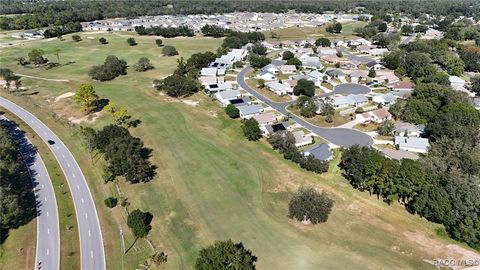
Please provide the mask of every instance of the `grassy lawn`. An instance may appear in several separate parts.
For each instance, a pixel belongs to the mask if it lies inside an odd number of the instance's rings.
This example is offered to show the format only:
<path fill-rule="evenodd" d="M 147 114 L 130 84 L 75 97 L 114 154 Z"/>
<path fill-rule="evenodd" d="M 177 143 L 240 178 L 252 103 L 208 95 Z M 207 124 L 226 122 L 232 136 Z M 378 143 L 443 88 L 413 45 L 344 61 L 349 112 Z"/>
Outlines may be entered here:
<path fill-rule="evenodd" d="M 317 115 L 311 118 L 305 118 L 300 115 L 300 109 L 297 108 L 289 105 L 288 110 L 291 112 L 302 118 L 308 122 L 315 125 L 322 127 L 335 127 L 346 123 L 352 120 L 350 119 L 349 115 L 345 116 L 340 115 L 338 111 L 336 111 L 333 118 L 333 122 L 331 123 L 326 122 L 326 118 L 325 116 Z"/>
<path fill-rule="evenodd" d="M 292 100 L 291 96 L 287 95 L 280 96 L 269 90 L 266 87 L 262 88 L 257 87 L 257 79 L 251 77 L 254 77 L 254 71 L 252 70 L 246 74 L 246 80 L 245 80 L 247 84 L 248 85 L 257 92 L 271 100 L 275 102 L 285 102 L 290 101 Z"/>
<path fill-rule="evenodd" d="M 376 131 L 379 126 L 378 124 L 374 123 L 369 123 L 365 124 L 361 123 L 354 126 L 353 128 L 361 131 L 366 132 Z"/>
<path fill-rule="evenodd" d="M 103 34 L 111 43 L 103 47 L 96 41 L 87 39 L 92 33 L 85 33 L 83 42 L 73 43 L 68 35 L 63 42 L 57 40 L 35 43 L 39 47 L 51 53 L 55 47 L 62 49 L 62 62 L 76 61 L 70 65 L 51 70 L 19 68 L 12 63 L 14 57 L 27 54 L 34 44 L 3 50 L 0 60 L 17 72 L 51 78 L 69 79 L 73 82 L 65 83 L 24 79 L 24 84 L 39 91 L 38 96 L 15 96 L 2 94 L 24 106 L 47 123 L 65 142 L 79 162 L 91 187 L 100 217 L 109 269 L 121 269 L 119 228 L 124 229 L 127 245 L 134 240 L 126 226 L 124 211 L 119 208 L 107 209 L 103 202 L 106 197 L 119 194 L 113 183 L 104 184 L 101 177 L 101 164 L 92 164 L 85 150 L 77 128 L 52 118 L 52 98 L 74 89 L 81 82 L 90 80 L 86 75 L 91 64 L 100 64 L 106 55 L 115 54 L 132 64 L 141 56 L 148 56 L 157 68 L 145 73 L 137 73 L 129 69 L 129 74 L 104 83 L 93 82 L 97 93 L 128 108 L 133 117 L 143 122 L 131 132 L 145 141 L 145 145 L 153 149 L 152 162 L 158 166 L 156 179 L 144 184 L 131 185 L 122 181 L 118 182 L 120 193 L 131 202 L 130 210 L 138 208 L 150 211 L 154 217 L 149 238 L 156 249 L 169 253 L 166 269 L 191 269 L 200 248 L 221 239 L 240 241 L 258 257 L 258 269 L 435 269 L 422 260 L 447 256 L 447 250 L 441 248 L 449 242 L 436 236 L 435 231 L 438 226 L 409 214 L 399 205 L 389 206 L 365 193 L 354 190 L 341 175 L 335 159 L 329 172 L 321 175 L 305 172 L 272 150 L 265 141 L 249 142 L 245 140 L 240 128 L 240 121 L 229 119 L 218 104 L 200 93 L 187 99 L 199 100 L 201 105 L 193 106 L 160 95 L 151 88 L 151 79 L 164 77 L 174 70 L 176 58 L 163 58 L 153 41 L 155 37 L 135 37 L 140 45 L 128 47 L 122 34 Z M 314 184 L 328 192 L 335 199 L 335 206 L 327 223 L 316 226 L 305 226 L 287 219 L 288 202 L 292 192 L 303 184 Z M 214 50 L 221 40 L 197 38 L 164 39 L 164 43 L 175 46 L 184 58 L 197 51 Z M 153 251 L 145 240 L 138 240 L 134 250 L 125 255 L 125 269 L 134 269 Z M 92 126 L 98 128 L 111 122 L 110 118 L 101 116 Z"/>
<path fill-rule="evenodd" d="M 35 146 L 40 154 L 47 168 L 55 193 L 59 215 L 60 243 L 60 261 L 62 269 L 79 269 L 78 261 L 80 260 L 79 240 L 77 224 L 74 207 L 69 188 L 63 173 L 54 156 L 48 147 L 28 125 L 14 115 L 6 111 L 5 116 L 9 119 L 15 122 Z M 23 250 L 32 250 L 35 252 L 36 239 L 35 232 L 35 221 L 31 221 L 27 226 L 33 226 L 33 231 L 22 234 L 18 237 L 24 236 L 24 241 L 13 236 L 13 239 L 8 238 L 7 241 L 18 241 L 22 246 L 27 245 Z M 14 263 L 30 262 L 29 269 L 34 266 L 35 257 L 33 252 L 33 256 L 27 260 L 23 260 L 16 256 L 5 256 L 7 260 L 4 266 L 8 269 L 14 269 L 7 267 L 10 263 Z M 27 268 L 20 265 L 16 265 L 15 269 L 22 269 Z"/>
<path fill-rule="evenodd" d="M 7 238 L 4 243 L 0 247 L 0 269 L 33 269 L 35 266 L 35 256 L 36 234 L 36 218 L 27 224 L 16 229 L 10 230 Z"/>
<path fill-rule="evenodd" d="M 267 40 L 271 40 L 271 32 L 274 32 L 278 34 L 280 40 L 294 40 L 301 39 L 325 37 L 333 39 L 352 38 L 354 29 L 358 27 L 362 27 L 367 24 L 364 22 L 350 22 L 342 24 L 342 33 L 338 34 L 333 34 L 326 32 L 326 25 L 318 27 L 291 27 L 280 29 L 273 30 L 264 32 L 265 36 Z"/>

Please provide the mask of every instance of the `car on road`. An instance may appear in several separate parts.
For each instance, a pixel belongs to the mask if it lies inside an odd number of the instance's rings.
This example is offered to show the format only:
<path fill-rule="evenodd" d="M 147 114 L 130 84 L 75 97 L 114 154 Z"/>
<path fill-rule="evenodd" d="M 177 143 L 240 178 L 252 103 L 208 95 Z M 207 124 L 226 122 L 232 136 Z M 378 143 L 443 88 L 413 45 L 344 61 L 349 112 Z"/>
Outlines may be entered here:
<path fill-rule="evenodd" d="M 47 141 L 49 145 L 54 145 L 55 143 L 55 141 L 51 140 L 49 140 Z"/>

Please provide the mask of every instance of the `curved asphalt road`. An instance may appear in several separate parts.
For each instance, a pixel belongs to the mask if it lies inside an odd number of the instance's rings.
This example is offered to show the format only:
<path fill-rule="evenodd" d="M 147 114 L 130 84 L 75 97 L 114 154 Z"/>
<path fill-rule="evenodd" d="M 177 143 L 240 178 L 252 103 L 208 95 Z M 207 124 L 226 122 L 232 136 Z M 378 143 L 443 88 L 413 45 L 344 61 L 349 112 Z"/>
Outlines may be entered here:
<path fill-rule="evenodd" d="M 35 148 L 18 127 L 11 122 L 11 131 L 13 136 L 19 143 L 19 150 L 28 169 L 32 182 L 36 201 L 37 217 L 37 235 L 35 269 L 40 265 L 42 269 L 59 269 L 60 263 L 60 240 L 58 210 L 54 190 L 47 170 L 43 161 Z M 0 119 L 8 120 L 1 116 Z"/>
<path fill-rule="evenodd" d="M 332 143 L 339 146 L 348 147 L 355 145 L 369 146 L 373 144 L 373 139 L 368 135 L 362 132 L 356 130 L 343 128 L 327 128 L 319 127 L 308 122 L 299 117 L 294 114 L 287 111 L 286 107 L 294 102 L 288 102 L 282 103 L 274 102 L 259 93 L 247 85 L 245 81 L 245 74 L 251 70 L 251 66 L 248 66 L 241 70 L 237 76 L 237 84 L 245 90 L 260 100 L 284 115 L 289 115 L 296 122 L 305 128 L 322 137 Z"/>
<path fill-rule="evenodd" d="M 84 176 L 79 166 L 73 156 L 63 142 L 44 124 L 40 120 L 30 113 L 14 103 L 4 98 L 0 97 L 0 105 L 16 115 L 26 123 L 48 144 L 47 140 L 52 140 L 56 143 L 49 146 L 60 165 L 65 175 L 71 191 L 74 203 L 79 231 L 80 240 L 81 262 L 82 269 L 89 270 L 101 270 L 106 269 L 102 233 L 97 213 L 93 199 Z M 48 268 L 42 267 L 42 269 L 50 269 Z"/>

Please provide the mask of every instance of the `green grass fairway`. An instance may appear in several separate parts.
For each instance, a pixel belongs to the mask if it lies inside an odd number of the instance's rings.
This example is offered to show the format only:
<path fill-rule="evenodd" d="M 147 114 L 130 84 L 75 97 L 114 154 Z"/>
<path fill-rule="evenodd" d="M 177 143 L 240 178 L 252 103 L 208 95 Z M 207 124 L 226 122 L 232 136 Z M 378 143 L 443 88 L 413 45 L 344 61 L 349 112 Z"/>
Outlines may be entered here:
<path fill-rule="evenodd" d="M 160 49 L 155 46 L 153 37 L 135 37 L 140 44 L 131 48 L 124 41 L 129 34 L 102 34 L 82 33 L 83 41 L 75 44 L 68 35 L 63 42 L 57 40 L 29 43 L 21 47 L 3 49 L 0 61 L 17 72 L 42 77 L 73 80 L 67 83 L 24 79 L 24 84 L 39 91 L 39 95 L 23 96 L 4 95 L 29 109 L 47 123 L 66 143 L 79 162 L 93 191 L 100 217 L 106 249 L 108 269 L 121 269 L 119 227 L 125 232 L 127 245 L 134 240 L 125 224 L 125 212 L 121 208 L 107 209 L 103 202 L 106 197 L 118 194 L 113 183 L 103 184 L 100 162 L 93 166 L 80 140 L 78 129 L 70 127 L 65 121 L 53 121 L 51 98 L 76 88 L 80 82 L 91 82 L 86 74 L 91 65 L 102 63 L 106 55 L 113 54 L 125 59 L 131 65 L 141 56 L 148 56 L 157 68 L 145 73 L 138 73 L 129 68 L 129 74 L 104 83 L 93 82 L 96 92 L 128 108 L 133 117 L 143 122 L 131 132 L 142 138 L 147 146 L 153 149 L 152 162 L 158 166 L 156 178 L 149 183 L 132 185 L 119 181 L 120 192 L 131 202 L 130 210 L 138 208 L 153 213 L 153 229 L 148 237 L 157 250 L 168 252 L 167 269 L 191 269 L 200 248 L 222 239 L 241 241 L 258 257 L 258 269 L 435 269 L 422 260 L 448 256 L 446 241 L 435 236 L 434 231 L 438 226 L 408 214 L 400 205 L 388 206 L 375 198 L 354 190 L 341 175 L 334 161 L 328 174 L 318 175 L 305 172 L 273 151 L 265 142 L 248 142 L 243 138 L 239 121 L 228 119 L 219 105 L 201 93 L 187 99 L 201 101 L 197 107 L 158 94 L 151 86 L 152 79 L 165 77 L 175 69 L 176 58 L 160 57 Z M 292 192 L 302 184 L 313 184 L 327 191 L 335 199 L 335 206 L 327 223 L 316 226 L 305 226 L 286 218 L 288 202 Z M 74 61 L 74 64 L 50 70 L 20 68 L 12 62 L 14 57 L 25 54 L 34 47 L 41 48 L 50 53 L 55 48 L 61 48 L 61 62 Z M 174 45 L 185 59 L 194 52 L 214 50 L 222 40 L 199 38 L 164 39 L 165 44 Z M 145 240 L 139 240 L 135 248 L 125 256 L 125 269 L 134 269 L 153 251 Z M 95 40 L 88 40 L 89 36 L 105 36 L 111 44 L 102 46 Z M 112 120 L 102 115 L 92 126 L 99 128 Z"/>
<path fill-rule="evenodd" d="M 311 38 L 316 39 L 320 37 L 325 37 L 331 39 L 337 39 L 350 38 L 354 36 L 353 33 L 355 28 L 364 26 L 367 24 L 364 22 L 350 22 L 342 24 L 342 32 L 339 34 L 334 34 L 326 32 L 326 25 L 318 27 L 290 27 L 281 29 L 277 29 L 263 32 L 267 40 L 271 40 L 271 32 L 277 33 L 279 36 L 279 40 L 292 40 L 307 39 Z"/>

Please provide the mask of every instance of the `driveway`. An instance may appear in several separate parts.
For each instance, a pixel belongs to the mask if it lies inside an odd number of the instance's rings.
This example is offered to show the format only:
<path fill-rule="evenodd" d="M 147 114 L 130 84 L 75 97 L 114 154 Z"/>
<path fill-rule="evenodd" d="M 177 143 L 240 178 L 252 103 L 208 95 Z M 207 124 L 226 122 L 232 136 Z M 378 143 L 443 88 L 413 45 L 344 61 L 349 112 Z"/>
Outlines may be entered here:
<path fill-rule="evenodd" d="M 54 191 L 50 177 L 43 161 L 35 148 L 13 122 L 12 121 L 10 126 L 13 137 L 19 142 L 19 150 L 28 169 L 31 178 L 36 201 L 37 216 L 36 220 L 37 224 L 36 254 L 35 265 L 41 265 L 42 269 L 59 269 L 60 263 L 60 241 L 59 224 L 58 209 Z M 7 120 L 7 119 L 0 115 L 0 119 Z"/>
<path fill-rule="evenodd" d="M 325 128 L 314 125 L 304 120 L 298 116 L 290 113 L 287 111 L 286 107 L 295 101 L 281 103 L 272 101 L 248 86 L 245 81 L 245 74 L 252 69 L 247 65 L 237 76 L 237 82 L 239 86 L 249 93 L 276 110 L 283 115 L 289 115 L 292 120 L 321 137 L 338 146 L 349 147 L 356 144 L 363 145 L 372 145 L 373 141 L 371 137 L 359 131 L 342 128 Z"/>
<path fill-rule="evenodd" d="M 102 233 L 94 201 L 85 178 L 78 164 L 69 150 L 56 134 L 37 118 L 32 114 L 14 103 L 4 98 L 0 97 L 0 105 L 14 114 L 21 119 L 32 128 L 45 143 L 49 144 L 50 149 L 56 158 L 67 180 L 73 199 L 79 231 L 81 260 L 81 268 L 88 270 L 102 270 L 106 269 L 103 241 Z M 52 144 L 47 143 L 50 140 Z"/>

